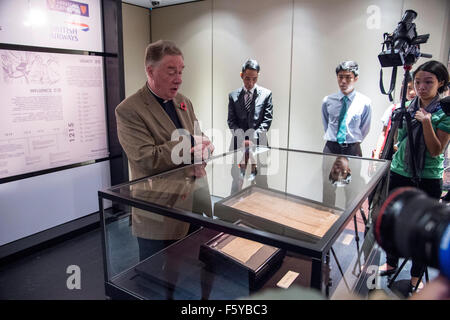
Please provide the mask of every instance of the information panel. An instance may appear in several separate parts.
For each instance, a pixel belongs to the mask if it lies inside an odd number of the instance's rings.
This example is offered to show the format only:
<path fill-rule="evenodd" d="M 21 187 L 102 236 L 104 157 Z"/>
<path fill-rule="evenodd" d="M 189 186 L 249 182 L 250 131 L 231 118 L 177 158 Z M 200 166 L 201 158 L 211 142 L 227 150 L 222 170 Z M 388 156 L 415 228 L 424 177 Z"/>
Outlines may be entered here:
<path fill-rule="evenodd" d="M 103 50 L 101 13 L 100 0 L 83 0 L 79 1 L 65 0 L 0 0 L 0 42 L 12 44 L 79 50 L 85 51 L 102 52 Z"/>
<path fill-rule="evenodd" d="M 1 178 L 103 158 L 108 156 L 106 118 L 103 73 L 103 58 L 97 56 L 35 52 L 10 50 L 0 50 L 0 61 L 1 65 L 0 84 L 1 107 L 0 112 L 0 178 Z"/>

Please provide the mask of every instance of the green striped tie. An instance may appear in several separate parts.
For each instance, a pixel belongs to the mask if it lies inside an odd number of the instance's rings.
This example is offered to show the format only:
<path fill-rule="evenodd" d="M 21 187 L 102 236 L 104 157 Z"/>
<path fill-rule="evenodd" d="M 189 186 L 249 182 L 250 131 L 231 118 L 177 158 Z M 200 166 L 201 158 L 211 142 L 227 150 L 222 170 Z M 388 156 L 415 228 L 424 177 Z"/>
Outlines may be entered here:
<path fill-rule="evenodd" d="M 346 125 L 346 118 L 348 106 L 349 98 L 345 95 L 342 100 L 343 100 L 342 107 L 340 112 L 338 130 L 336 138 L 338 143 L 341 144 L 345 143 L 346 139 L 347 130 Z"/>

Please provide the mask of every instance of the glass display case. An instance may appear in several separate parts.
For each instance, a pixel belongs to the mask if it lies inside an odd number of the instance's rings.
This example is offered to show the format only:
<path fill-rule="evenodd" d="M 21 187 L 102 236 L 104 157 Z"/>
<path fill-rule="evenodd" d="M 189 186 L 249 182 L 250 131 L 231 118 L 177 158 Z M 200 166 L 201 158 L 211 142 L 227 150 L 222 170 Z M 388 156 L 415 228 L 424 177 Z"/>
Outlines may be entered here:
<path fill-rule="evenodd" d="M 204 163 L 185 166 L 157 175 L 143 178 L 106 189 L 98 192 L 103 236 L 106 295 L 114 299 L 229 299 L 244 298 L 268 288 L 284 289 L 299 286 L 318 289 L 326 297 L 339 298 L 341 294 L 358 291 L 366 284 L 368 265 L 377 264 L 371 227 L 373 214 L 385 199 L 389 167 L 389 161 L 275 148 L 251 147 L 216 156 Z"/>

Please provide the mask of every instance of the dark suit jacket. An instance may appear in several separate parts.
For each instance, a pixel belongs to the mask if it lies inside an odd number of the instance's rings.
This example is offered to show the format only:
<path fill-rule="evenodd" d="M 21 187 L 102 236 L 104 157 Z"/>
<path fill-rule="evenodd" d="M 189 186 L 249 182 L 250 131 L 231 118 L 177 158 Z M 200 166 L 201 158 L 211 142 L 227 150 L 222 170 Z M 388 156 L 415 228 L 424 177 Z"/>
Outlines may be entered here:
<path fill-rule="evenodd" d="M 180 141 L 171 141 L 172 133 L 177 128 L 159 103 L 150 92 L 146 85 L 142 88 L 119 104 L 115 110 L 117 123 L 117 128 L 119 141 L 128 158 L 131 175 L 131 180 L 153 175 L 175 168 L 179 165 L 173 163 L 171 156 L 172 150 Z M 190 224 L 138 209 L 132 208 L 132 230 L 134 235 L 144 238 L 162 240 L 178 239 L 186 235 Z M 190 100 L 181 94 L 177 94 L 173 101 L 177 114 L 182 125 L 190 134 L 194 136 L 194 125 L 197 120 Z M 197 135 L 203 134 L 200 131 Z M 183 109 L 180 107 L 184 104 Z"/>
<path fill-rule="evenodd" d="M 229 94 L 228 115 L 228 126 L 234 133 L 236 129 L 241 129 L 245 132 L 249 129 L 255 129 L 254 137 L 247 137 L 255 143 L 259 144 L 263 142 L 267 143 L 266 133 L 269 129 L 272 121 L 273 115 L 272 92 L 266 88 L 256 85 L 252 100 L 252 105 L 249 113 L 244 107 L 244 91 L 242 87 L 233 91 Z M 242 137 L 234 136 L 230 149 L 240 148 Z"/>

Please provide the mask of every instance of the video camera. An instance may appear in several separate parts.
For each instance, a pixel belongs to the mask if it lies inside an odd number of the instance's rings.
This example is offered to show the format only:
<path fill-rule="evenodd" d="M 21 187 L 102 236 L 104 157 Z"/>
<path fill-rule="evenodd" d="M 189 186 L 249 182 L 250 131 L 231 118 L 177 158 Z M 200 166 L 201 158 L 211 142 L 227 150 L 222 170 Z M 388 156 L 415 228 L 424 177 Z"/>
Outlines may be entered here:
<path fill-rule="evenodd" d="M 406 111 L 406 90 L 408 82 L 411 80 L 410 73 L 413 64 L 417 61 L 419 57 L 426 57 L 431 58 L 431 55 L 420 53 L 420 44 L 428 42 L 429 34 L 423 35 L 417 35 L 416 26 L 413 22 L 417 15 L 416 11 L 410 10 L 406 10 L 401 20 L 392 34 L 385 33 L 382 51 L 378 56 L 380 62 L 382 67 L 380 70 L 380 89 L 382 94 L 388 95 L 391 102 L 394 101 L 392 94 L 395 88 L 395 83 L 397 76 L 397 67 L 403 65 L 404 73 L 401 95 L 401 102 L 399 110 L 392 118 L 392 125 L 390 129 L 380 158 L 391 160 L 394 152 L 393 147 L 394 136 L 399 128 L 403 123 L 404 118 L 406 122 L 407 137 L 409 141 L 413 141 L 411 129 L 412 115 Z M 416 182 L 419 180 L 417 169 L 416 161 L 413 155 L 415 154 L 414 143 L 410 143 L 411 149 L 409 161 L 412 165 L 412 180 Z M 383 83 L 383 67 L 393 67 L 391 77 L 390 89 L 386 93 Z"/>
<path fill-rule="evenodd" d="M 375 221 L 374 234 L 377 242 L 387 253 L 401 257 L 410 258 L 415 261 L 420 262 L 432 267 L 439 269 L 443 275 L 450 279 L 450 207 L 429 197 L 423 192 L 418 189 L 407 187 L 396 189 L 391 193 L 381 207 Z"/>
<path fill-rule="evenodd" d="M 416 26 L 413 22 L 417 15 L 416 11 L 410 10 L 406 10 L 402 18 L 397 27 L 392 34 L 384 33 L 384 39 L 382 51 L 378 56 L 380 63 L 382 67 L 390 67 L 414 64 L 420 56 L 429 57 L 429 55 L 420 53 L 420 44 L 428 42 L 429 34 L 421 35 L 417 35 Z"/>

